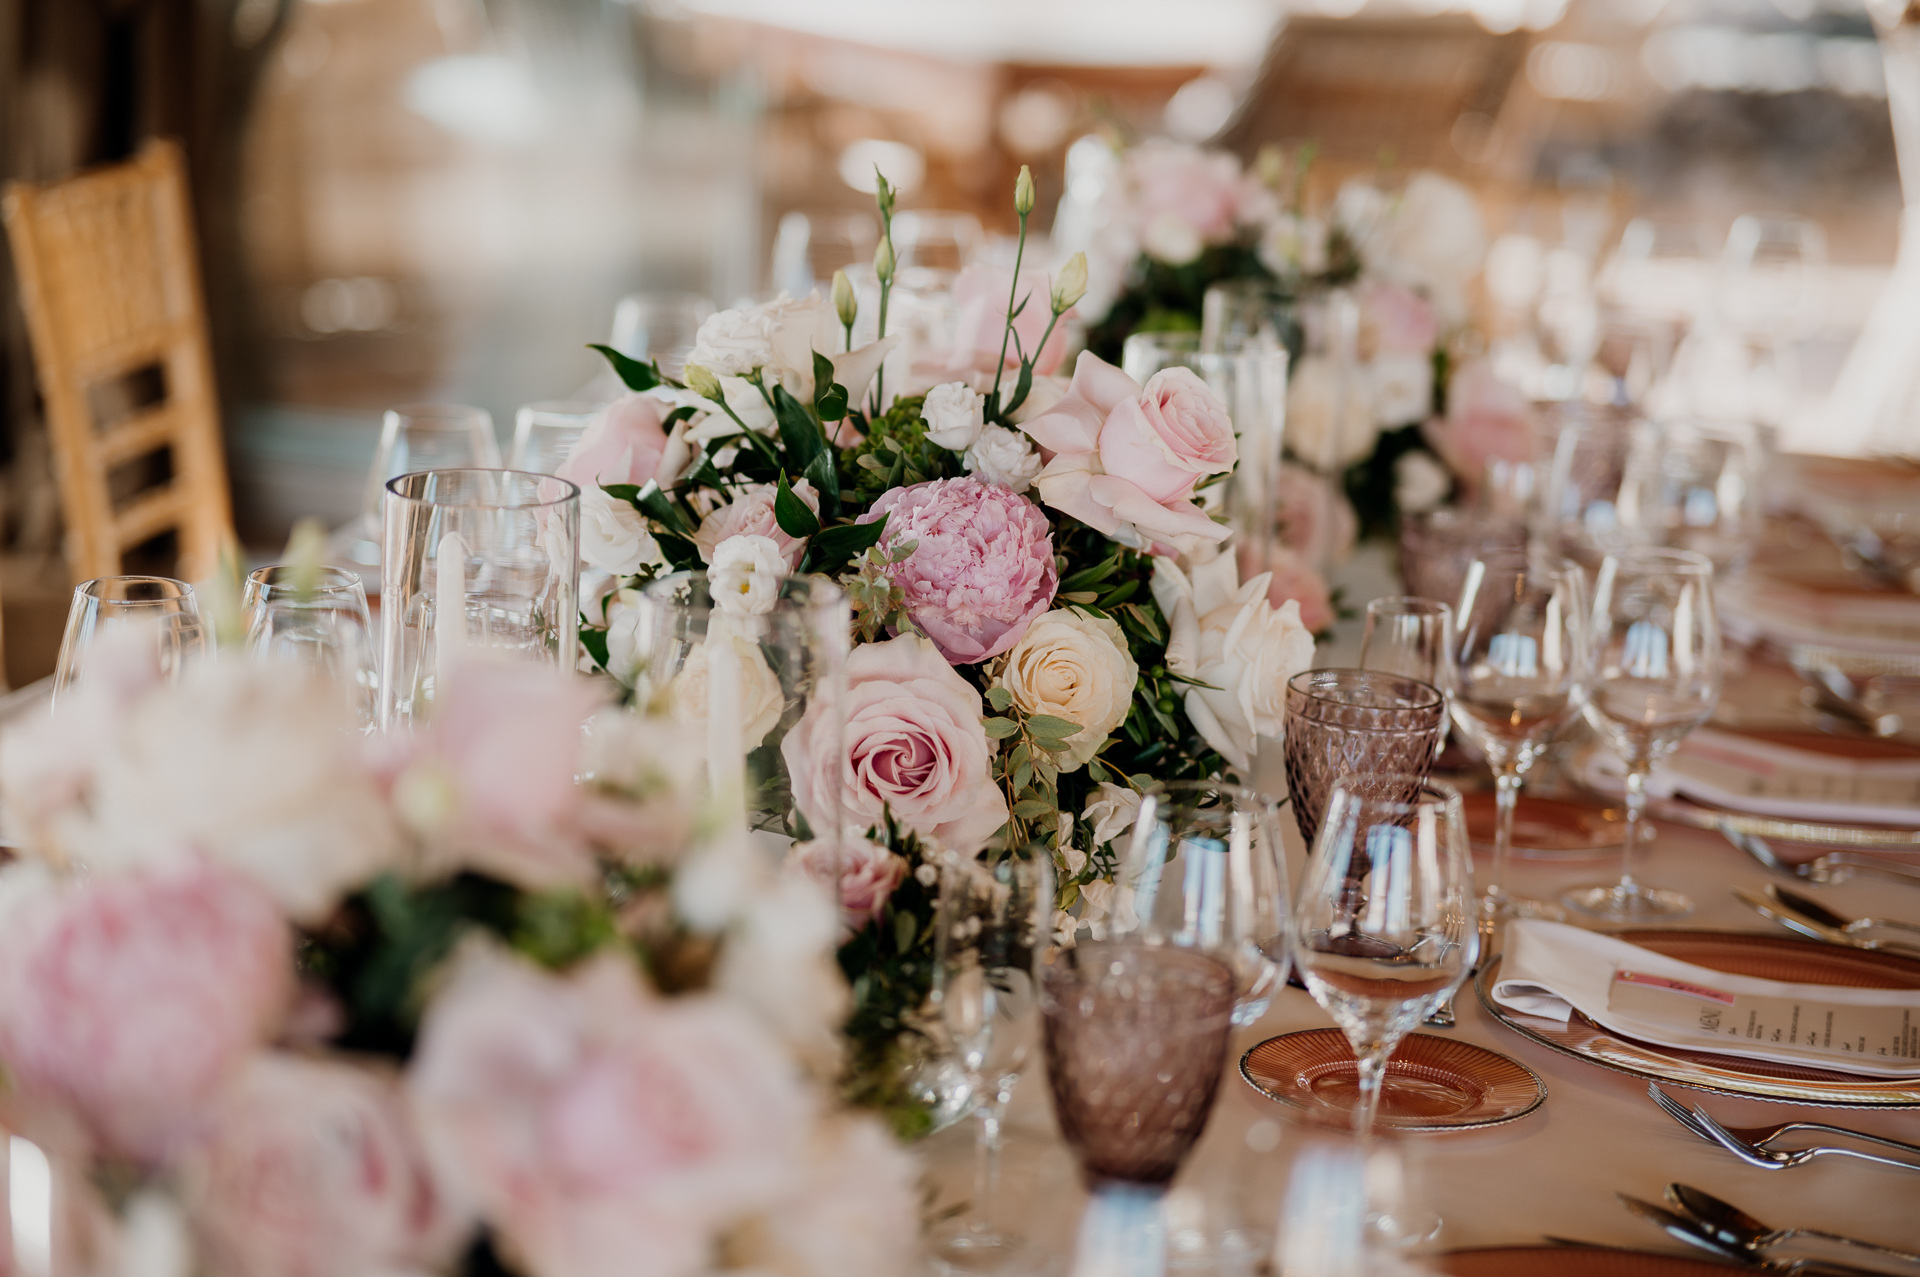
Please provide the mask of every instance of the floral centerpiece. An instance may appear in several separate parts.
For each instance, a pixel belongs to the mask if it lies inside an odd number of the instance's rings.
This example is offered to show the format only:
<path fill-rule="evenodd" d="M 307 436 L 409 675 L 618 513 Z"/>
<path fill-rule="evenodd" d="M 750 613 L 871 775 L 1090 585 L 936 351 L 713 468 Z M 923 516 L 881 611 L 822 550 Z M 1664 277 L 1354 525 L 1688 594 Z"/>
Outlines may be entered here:
<path fill-rule="evenodd" d="M 1487 236 L 1476 203 L 1465 187 L 1431 171 L 1414 172 L 1396 189 L 1361 178 L 1344 183 L 1328 209 L 1309 211 L 1304 192 L 1313 149 L 1264 149 L 1248 169 L 1232 154 L 1153 139 L 1123 151 L 1102 198 L 1092 233 L 1096 275 L 1110 285 L 1090 306 L 1089 347 L 1112 360 L 1133 331 L 1200 330 L 1204 295 L 1215 283 L 1257 280 L 1306 309 L 1339 290 L 1357 310 L 1352 358 L 1342 362 L 1312 348 L 1298 328 L 1287 338 L 1294 357 L 1287 408 L 1287 449 L 1310 465 L 1338 475 L 1369 533 L 1388 527 L 1396 507 L 1437 505 L 1452 485 L 1421 425 L 1433 416 L 1445 424 L 1452 349 L 1448 339 L 1467 318 L 1467 289 L 1486 253 Z"/>
<path fill-rule="evenodd" d="M 986 360 L 930 387 L 885 388 L 893 194 L 881 178 L 877 341 L 853 347 L 857 301 L 841 275 L 832 294 L 718 313 L 701 328 L 682 381 L 606 350 L 631 392 L 591 428 L 561 472 L 583 485 L 583 560 L 600 574 L 581 631 L 590 660 L 640 698 L 679 701 L 648 667 L 642 590 L 671 571 L 702 571 L 745 600 L 754 575 L 817 574 L 838 580 L 850 599 L 855 644 L 847 661 L 839 748 L 821 748 L 813 711 L 759 739 L 785 761 L 792 804 L 770 814 L 800 840 L 791 857 L 838 884 L 847 934 L 839 955 L 852 987 L 853 1093 L 902 1112 L 892 1065 L 930 988 L 933 857 L 938 851 L 1051 856 L 1059 885 L 1059 934 L 1101 928 L 1113 895 L 1114 844 L 1151 780 L 1248 773 L 1260 739 L 1280 734 L 1286 677 L 1310 665 L 1313 644 L 1297 603 L 1270 598 L 1271 573 L 1241 581 L 1225 527 L 1206 507 L 1237 464 L 1235 428 L 1221 402 L 1187 369 L 1163 370 L 1142 386 L 1093 353 L 1080 355 L 1070 378 L 1049 377 L 1036 366 L 1088 282 L 1084 257 L 1048 277 L 1006 272 L 997 343 L 969 342 Z M 845 837 L 818 847 L 825 817 L 812 799 L 837 781 Z M 1034 191 L 1024 169 L 1014 195 L 1023 248 Z"/>
<path fill-rule="evenodd" d="M 472 662 L 457 667 L 430 726 L 410 738 L 362 738 L 342 690 L 289 667 L 217 659 L 166 685 L 148 659 L 103 650 L 54 715 L 0 741 L 0 776 L 24 857 L 0 870 L 0 1118 L 11 1135 L 13 1239 L 40 1239 L 20 1271 L 145 1273 L 160 1277 L 359 1277 L 374 1272 L 666 1277 L 731 1269 L 814 1277 L 904 1272 L 917 1247 L 915 1167 L 878 1120 L 834 1101 L 848 991 L 831 957 L 837 931 L 831 898 L 801 873 L 748 872 L 692 797 L 700 747 L 675 723 L 607 705 L 590 683 L 529 666 Z"/>

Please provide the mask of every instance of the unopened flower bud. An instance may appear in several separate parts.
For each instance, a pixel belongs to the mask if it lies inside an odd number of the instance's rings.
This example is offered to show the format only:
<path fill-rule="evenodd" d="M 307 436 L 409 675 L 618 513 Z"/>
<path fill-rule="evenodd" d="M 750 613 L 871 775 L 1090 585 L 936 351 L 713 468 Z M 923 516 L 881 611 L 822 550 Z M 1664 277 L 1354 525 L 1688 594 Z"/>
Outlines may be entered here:
<path fill-rule="evenodd" d="M 685 367 L 684 376 L 687 387 L 702 397 L 718 402 L 723 399 L 723 392 L 718 377 L 705 366 L 690 364 Z"/>
<path fill-rule="evenodd" d="M 1076 304 L 1086 294 L 1088 283 L 1088 263 L 1084 252 L 1077 252 L 1055 276 L 1053 281 L 1051 302 L 1054 315 L 1062 314 Z"/>
<path fill-rule="evenodd" d="M 1017 214 L 1023 217 L 1031 213 L 1036 204 L 1035 188 L 1028 166 L 1023 165 L 1016 182 L 1015 195 L 1015 209 Z"/>
<path fill-rule="evenodd" d="M 832 281 L 832 302 L 836 313 L 843 327 L 851 327 L 854 323 L 857 315 L 858 305 L 854 289 L 849 278 L 844 270 L 835 270 Z"/>
<path fill-rule="evenodd" d="M 1269 143 L 1261 147 L 1256 156 L 1254 168 L 1258 182 L 1269 189 L 1278 189 L 1286 173 L 1286 158 L 1284 150 L 1277 144 Z"/>
<path fill-rule="evenodd" d="M 882 283 L 891 283 L 895 273 L 896 261 L 893 247 L 889 236 L 882 236 L 875 253 L 874 266 L 876 275 Z"/>

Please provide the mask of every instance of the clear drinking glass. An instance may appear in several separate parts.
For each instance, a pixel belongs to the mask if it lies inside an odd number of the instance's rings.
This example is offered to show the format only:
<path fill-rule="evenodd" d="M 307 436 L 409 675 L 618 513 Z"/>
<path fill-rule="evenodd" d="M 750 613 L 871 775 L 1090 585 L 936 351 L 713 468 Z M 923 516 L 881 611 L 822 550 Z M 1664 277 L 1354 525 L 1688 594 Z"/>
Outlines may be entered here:
<path fill-rule="evenodd" d="M 249 654 L 268 659 L 291 660 L 321 669 L 351 691 L 353 702 L 363 727 L 371 728 L 378 722 L 379 686 L 376 646 L 369 608 L 362 582 L 356 574 L 332 567 L 316 568 L 311 582 L 300 581 L 301 570 L 290 564 L 259 567 L 248 576 L 243 597 Z"/>
<path fill-rule="evenodd" d="M 1451 996 L 1473 965 L 1477 940 L 1471 890 L 1469 850 L 1461 799 L 1452 787 L 1417 776 L 1370 773 L 1345 775 L 1333 788 L 1294 912 L 1294 963 L 1310 993 L 1345 1033 L 1357 1061 L 1357 1093 L 1353 1110 L 1354 1133 L 1365 1142 L 1370 1137 L 1380 1104 L 1387 1063 L 1403 1037 Z M 1375 1229 L 1395 1241 L 1422 1240 L 1437 1230 L 1437 1221 L 1415 1227 L 1406 1219 L 1375 1218 Z"/>
<path fill-rule="evenodd" d="M 992 864 L 951 854 L 942 867 L 936 914 L 934 1000 L 941 1024 L 967 1080 L 977 1123 L 975 1192 L 967 1215 L 931 1243 L 936 1268 L 954 1274 L 1002 1273 L 1043 1268 L 1044 1258 L 1024 1238 L 998 1229 L 996 1215 L 1002 1120 L 1014 1086 L 1038 1047 L 1037 962 L 1047 946 L 1054 895 L 1052 877 L 1045 857 L 1020 860 L 1009 857 Z"/>
<path fill-rule="evenodd" d="M 579 491 L 573 483 L 549 476 L 497 469 L 447 469 L 405 474 L 388 482 L 383 563 L 381 726 L 388 731 L 408 724 L 426 712 L 450 670 L 468 648 L 513 652 L 571 671 L 577 658 Z"/>
<path fill-rule="evenodd" d="M 1122 370 L 1135 381 L 1143 385 L 1155 373 L 1170 367 L 1196 368 L 1200 349 L 1200 334 L 1190 331 L 1157 331 L 1131 333 L 1122 344 Z"/>
<path fill-rule="evenodd" d="M 1508 554 L 1474 561 L 1460 598 L 1457 631 L 1447 649 L 1453 719 L 1485 754 L 1496 782 L 1497 820 L 1493 877 L 1485 892 L 1484 911 L 1491 917 L 1561 918 L 1561 910 L 1543 902 L 1509 897 L 1506 888 L 1514 814 L 1525 773 L 1546 749 L 1556 731 L 1578 713 L 1586 697 L 1588 612 L 1583 572 L 1569 561 Z"/>
<path fill-rule="evenodd" d="M 435 469 L 499 469 L 501 462 L 490 413 L 478 407 L 448 404 L 410 404 L 390 409 L 384 414 L 379 445 L 367 480 L 364 514 L 368 540 L 381 542 L 384 528 L 383 502 L 389 482 L 400 475 Z"/>
<path fill-rule="evenodd" d="M 508 469 L 536 474 L 554 474 L 600 411 L 603 405 L 574 401 L 543 401 L 522 406 L 516 413 L 516 427 L 509 454 Z"/>
<path fill-rule="evenodd" d="M 1752 555 L 1762 531 L 1766 457 L 1758 430 L 1746 422 L 1686 420 L 1667 423 L 1662 430 L 1637 433 L 1625 466 L 1618 499 L 1618 522 L 1636 542 L 1697 551 L 1707 556 L 1722 575 L 1737 572 Z"/>
<path fill-rule="evenodd" d="M 656 363 L 665 374 L 676 379 L 683 377 L 685 356 L 693 349 L 700 325 L 714 313 L 714 306 L 705 296 L 688 292 L 645 292 L 625 296 L 617 303 L 609 346 L 632 358 Z"/>
<path fill-rule="evenodd" d="M 1606 557 L 1597 576 L 1589 628 L 1591 651 L 1590 691 L 1584 715 L 1626 762 L 1626 821 L 1621 880 L 1617 883 L 1563 892 L 1561 902 L 1585 916 L 1613 922 L 1679 918 L 1691 912 L 1694 904 L 1682 893 L 1648 887 L 1635 880 L 1633 866 L 1645 804 L 1645 780 L 1654 765 L 1712 713 L 1722 685 L 1722 659 L 1713 592 L 1713 565 L 1703 554 L 1673 549 L 1637 549 Z"/>
<path fill-rule="evenodd" d="M 1433 684 L 1375 670 L 1323 669 L 1303 672 L 1288 681 L 1284 750 L 1286 773 L 1295 820 L 1304 841 L 1311 847 L 1333 783 L 1349 772 L 1378 771 L 1426 775 L 1436 757 L 1446 716 L 1446 698 Z"/>
<path fill-rule="evenodd" d="M 58 657 L 52 697 L 55 702 L 84 677 L 88 661 L 102 637 L 141 627 L 149 631 L 162 677 L 176 680 L 186 665 L 206 652 L 210 644 L 193 589 L 187 582 L 162 577 L 129 575 L 90 579 L 75 587 Z"/>
<path fill-rule="evenodd" d="M 1126 851 L 1116 872 L 1116 901 L 1107 923 L 1109 936 L 1195 949 L 1216 957 L 1234 971 L 1236 980 L 1235 1025 L 1247 1025 L 1257 1021 L 1287 977 L 1287 884 L 1278 826 L 1278 802 L 1254 791 L 1220 781 L 1157 782 L 1144 792 Z"/>

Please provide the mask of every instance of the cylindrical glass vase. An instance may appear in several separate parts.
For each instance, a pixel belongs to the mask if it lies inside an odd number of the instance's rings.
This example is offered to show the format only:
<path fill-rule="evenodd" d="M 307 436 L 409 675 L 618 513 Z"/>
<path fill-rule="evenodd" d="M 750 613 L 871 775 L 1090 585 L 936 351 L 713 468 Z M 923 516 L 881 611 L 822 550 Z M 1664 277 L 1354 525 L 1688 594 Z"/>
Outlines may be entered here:
<path fill-rule="evenodd" d="M 383 673 L 380 723 L 385 730 L 404 728 L 428 712 L 445 670 L 475 649 L 518 654 L 569 671 L 575 666 L 578 644 L 579 489 L 573 483 L 549 476 L 494 469 L 448 469 L 402 475 L 386 484 L 382 595 Z M 445 619 L 458 614 L 459 625 L 448 625 Z"/>

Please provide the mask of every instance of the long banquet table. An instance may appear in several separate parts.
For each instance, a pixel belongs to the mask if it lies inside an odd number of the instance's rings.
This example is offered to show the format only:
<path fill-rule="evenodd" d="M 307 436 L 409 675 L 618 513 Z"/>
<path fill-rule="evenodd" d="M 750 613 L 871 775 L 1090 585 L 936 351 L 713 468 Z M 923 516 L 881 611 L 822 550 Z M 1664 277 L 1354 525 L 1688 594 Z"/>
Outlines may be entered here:
<path fill-rule="evenodd" d="M 1544 1234 L 1656 1251 L 1686 1249 L 1618 1204 L 1616 1191 L 1658 1202 L 1667 1182 L 1687 1182 L 1732 1202 L 1771 1226 L 1804 1225 L 1920 1251 L 1920 1173 L 1831 1156 L 1787 1171 L 1751 1167 L 1684 1131 L 1647 1098 L 1645 1081 L 1559 1054 L 1501 1025 L 1463 988 L 1455 1028 L 1420 1030 L 1459 1038 L 1515 1058 L 1540 1074 L 1549 1092 L 1543 1106 L 1515 1122 L 1483 1129 L 1402 1138 L 1411 1193 L 1445 1220 L 1433 1249 L 1537 1243 Z M 1203 1207 L 1210 1217 L 1268 1230 L 1275 1226 L 1294 1156 L 1314 1136 L 1239 1078 L 1242 1052 L 1270 1036 L 1333 1023 L 1303 990 L 1289 986 L 1257 1024 L 1237 1033 L 1212 1119 L 1199 1147 L 1175 1183 L 1174 1211 Z M 1002 1219 L 1063 1258 L 1069 1257 L 1085 1194 L 1054 1122 L 1043 1064 L 1035 1062 L 1016 1088 L 1009 1115 L 1001 1201 Z M 1729 888 L 1781 880 L 1712 833 L 1663 822 L 1643 863 L 1646 880 L 1687 891 L 1698 910 L 1677 927 L 1786 933 L 1734 900 Z M 1920 1144 L 1920 1110 L 1825 1109 L 1727 1097 L 1674 1087 L 1670 1092 L 1732 1125 L 1774 1124 L 1797 1114 Z M 1920 888 L 1857 880 L 1807 890 L 1848 916 L 1884 915 L 1920 921 Z M 1616 857 L 1586 861 L 1513 861 L 1510 887 L 1519 895 L 1550 899 L 1567 887 L 1617 878 Z M 965 1121 L 923 1142 L 945 1204 L 971 1195 L 973 1126 Z M 1349 599 L 1393 592 L 1381 562 L 1361 562 L 1349 575 Z M 1350 665 L 1358 634 L 1349 621 L 1316 663 Z M 1296 882 L 1303 852 L 1289 812 L 1282 815 Z M 1490 870 L 1490 860 L 1476 857 L 1476 876 Z"/>

